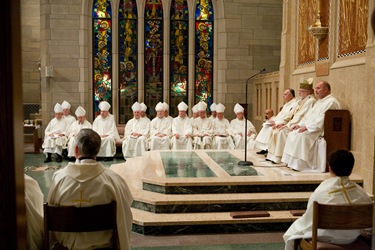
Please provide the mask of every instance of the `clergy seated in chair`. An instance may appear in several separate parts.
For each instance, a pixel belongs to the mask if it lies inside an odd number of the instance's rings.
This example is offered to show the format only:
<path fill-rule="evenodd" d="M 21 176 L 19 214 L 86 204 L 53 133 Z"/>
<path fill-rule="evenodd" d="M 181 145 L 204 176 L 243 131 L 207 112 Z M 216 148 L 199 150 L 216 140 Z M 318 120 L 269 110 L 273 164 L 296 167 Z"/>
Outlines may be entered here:
<path fill-rule="evenodd" d="M 177 107 L 179 111 L 179 115 L 173 119 L 172 126 L 172 133 L 173 135 L 171 141 L 171 148 L 174 150 L 192 150 L 192 120 L 188 117 L 186 113 L 188 108 L 187 104 L 183 102 L 180 102 Z"/>
<path fill-rule="evenodd" d="M 234 143 L 234 148 L 237 149 L 244 149 L 245 147 L 245 133 L 247 133 L 246 137 L 247 139 L 247 149 L 253 149 L 255 145 L 255 140 L 257 133 L 255 127 L 249 120 L 244 120 L 246 119 L 244 115 L 244 109 L 241 105 L 237 103 L 234 107 L 234 112 L 236 116 L 236 118 L 231 121 L 229 127 L 229 133 L 233 139 Z M 246 123 L 247 128 L 245 131 L 245 124 Z M 273 115 L 273 112 L 271 109 L 272 113 Z"/>
<path fill-rule="evenodd" d="M 259 154 L 265 154 L 268 150 L 268 145 L 270 140 L 272 129 L 280 124 L 285 124 L 292 119 L 294 111 L 297 107 L 298 103 L 295 97 L 295 93 L 294 89 L 286 89 L 283 94 L 284 104 L 280 111 L 273 120 L 269 120 L 263 124 L 262 128 L 257 136 L 255 140 L 255 148 L 262 150 L 257 153 Z"/>
<path fill-rule="evenodd" d="M 122 150 L 124 158 L 130 158 L 140 156 L 142 156 L 147 149 L 148 138 L 150 130 L 150 122 L 148 118 L 142 118 L 141 115 L 142 105 L 136 102 L 132 106 L 133 114 L 133 118 L 128 121 L 125 128 L 124 140 L 122 144 Z"/>
<path fill-rule="evenodd" d="M 213 142 L 213 148 L 216 149 L 234 149 L 234 143 L 232 138 L 229 134 L 229 127 L 230 123 L 229 122 L 224 116 L 225 106 L 220 103 L 216 105 L 216 109 L 217 117 L 212 121 L 213 127 L 213 135 L 214 133 Z"/>
<path fill-rule="evenodd" d="M 207 118 L 206 112 L 207 106 L 208 105 L 204 102 L 199 102 L 197 105 L 198 112 L 199 116 L 193 120 L 193 126 L 194 148 L 195 149 L 211 149 L 212 147 L 212 139 L 213 131 L 211 119 Z"/>
<path fill-rule="evenodd" d="M 155 106 L 155 111 L 157 112 L 157 116 L 153 119 L 152 119 L 150 127 L 150 150 L 169 150 L 170 148 L 170 138 L 172 133 L 171 129 L 172 123 L 171 125 L 171 120 L 167 117 L 165 117 L 166 107 L 167 106 L 160 102 Z"/>
<path fill-rule="evenodd" d="M 103 101 L 99 103 L 100 114 L 95 119 L 93 123 L 93 130 L 99 134 L 101 138 L 101 147 L 97 157 L 104 157 L 104 160 L 107 161 L 112 160 L 116 152 L 116 139 L 120 139 L 117 128 L 115 120 L 113 115 L 108 112 L 111 106 L 107 101 Z"/>
<path fill-rule="evenodd" d="M 133 200 L 132 194 L 123 178 L 100 163 L 95 160 L 101 146 L 101 139 L 98 133 L 90 129 L 81 129 L 76 138 L 77 143 L 75 151 L 76 162 L 71 162 L 64 168 L 55 172 L 52 178 L 51 185 L 47 200 L 49 205 L 54 206 L 68 206 L 85 207 L 103 204 L 107 204 L 115 201 L 117 205 L 116 207 L 117 229 L 119 237 L 119 243 L 120 249 L 130 249 L 129 241 L 132 223 L 132 213 L 130 207 Z M 107 248 L 111 245 L 112 231 L 100 231 L 98 232 L 87 232 L 75 233 L 51 232 L 52 245 L 57 242 L 69 249 L 84 249 Z"/>
<path fill-rule="evenodd" d="M 314 105 L 300 122 L 292 127 L 292 131 L 289 132 L 281 161 L 286 164 L 288 167 L 298 171 L 311 172 L 326 172 L 326 142 L 322 137 L 324 130 L 324 120 L 326 111 L 332 109 L 340 109 L 340 104 L 336 98 L 331 93 L 331 89 L 329 83 L 322 81 L 316 84 L 315 92 L 318 99 Z"/>
<path fill-rule="evenodd" d="M 339 150 L 332 153 L 329 157 L 329 171 L 332 177 L 322 182 L 311 195 L 308 202 L 306 212 L 292 224 L 283 237 L 286 244 L 285 246 L 285 250 L 294 250 L 295 239 L 311 238 L 313 221 L 313 205 L 315 201 L 322 204 L 368 204 L 373 202 L 364 189 L 349 179 L 351 173 L 354 165 L 354 157 L 349 151 L 343 150 Z M 318 235 L 318 240 L 335 244 L 346 244 L 354 242 L 360 234 L 360 230 L 321 230 Z"/>

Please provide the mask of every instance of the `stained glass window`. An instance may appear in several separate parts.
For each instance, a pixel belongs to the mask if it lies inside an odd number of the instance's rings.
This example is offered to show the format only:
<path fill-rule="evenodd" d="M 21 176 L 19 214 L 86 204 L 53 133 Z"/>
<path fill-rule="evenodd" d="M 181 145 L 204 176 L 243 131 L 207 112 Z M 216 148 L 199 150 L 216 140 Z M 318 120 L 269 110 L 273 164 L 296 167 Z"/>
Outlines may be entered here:
<path fill-rule="evenodd" d="M 93 24 L 93 70 L 94 108 L 95 115 L 96 117 L 99 113 L 98 103 L 104 100 L 108 101 L 111 105 L 112 101 L 112 35 L 112 14 L 110 0 L 94 0 L 92 12 Z"/>
<path fill-rule="evenodd" d="M 188 18 L 188 8 L 186 0 L 173 0 L 171 4 L 170 17 L 171 17 L 170 34 L 170 107 L 169 111 L 171 116 L 174 117 L 178 115 L 177 105 L 182 101 L 188 104 L 188 90 L 187 86 L 188 78 L 188 29 L 189 25 Z"/>
<path fill-rule="evenodd" d="M 119 7 L 119 91 L 119 111 L 120 123 L 125 123 L 133 117 L 133 115 L 131 107 L 134 102 L 138 101 L 138 81 L 137 68 L 138 58 L 137 43 L 138 39 L 137 24 L 137 6 L 135 0 L 120 0 Z"/>
<path fill-rule="evenodd" d="M 147 0 L 145 7 L 145 64 L 145 104 L 149 107 L 155 107 L 158 102 L 163 101 L 163 13 L 161 0 Z M 147 110 L 149 113 L 151 118 L 155 117 L 156 114 L 154 109 L 150 108 Z"/>
<path fill-rule="evenodd" d="M 213 74 L 212 70 L 213 64 L 213 24 L 214 18 L 212 4 L 211 0 L 196 0 L 195 25 L 195 96 L 195 103 L 202 101 L 206 102 L 210 106 L 213 101 Z"/>

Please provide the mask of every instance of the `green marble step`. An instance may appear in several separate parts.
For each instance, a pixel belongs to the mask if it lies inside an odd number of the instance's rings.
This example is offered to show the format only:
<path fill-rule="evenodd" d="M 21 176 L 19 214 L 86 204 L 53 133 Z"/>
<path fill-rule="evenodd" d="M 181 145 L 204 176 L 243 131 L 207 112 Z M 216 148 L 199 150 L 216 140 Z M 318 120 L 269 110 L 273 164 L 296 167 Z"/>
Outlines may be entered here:
<path fill-rule="evenodd" d="M 305 209 L 308 199 L 312 192 L 276 193 L 250 193 L 228 194 L 206 194 L 184 195 L 172 195 L 160 194 L 147 191 L 138 191 L 133 194 L 134 198 L 132 206 L 134 208 L 155 213 L 185 213 L 214 212 L 247 211 L 258 211 L 265 210 L 269 211 L 286 210 L 294 210 Z"/>
<path fill-rule="evenodd" d="M 297 217 L 292 215 L 289 211 L 267 211 L 271 215 L 267 217 L 247 218 L 233 219 L 228 212 L 204 213 L 165 214 L 156 214 L 132 208 L 133 218 L 133 231 L 145 235 L 165 235 L 188 234 L 222 233 L 260 232 L 281 231 L 285 231 Z"/>

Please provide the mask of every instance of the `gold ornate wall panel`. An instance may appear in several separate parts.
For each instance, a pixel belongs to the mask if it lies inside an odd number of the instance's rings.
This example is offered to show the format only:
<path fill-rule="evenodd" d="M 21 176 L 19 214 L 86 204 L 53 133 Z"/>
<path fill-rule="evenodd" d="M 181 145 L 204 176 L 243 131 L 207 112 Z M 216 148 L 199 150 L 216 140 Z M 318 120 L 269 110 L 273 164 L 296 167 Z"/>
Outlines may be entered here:
<path fill-rule="evenodd" d="M 330 6 L 330 1 L 328 0 L 318 0 L 316 1 L 320 1 L 320 7 L 321 25 L 324 27 L 329 27 L 329 23 L 330 11 L 329 12 Z M 318 56 L 318 60 L 322 60 L 330 58 L 329 57 L 329 31 L 327 35 L 324 39 L 323 39 L 320 41 L 319 46 Z"/>
<path fill-rule="evenodd" d="M 338 57 L 342 57 L 355 54 L 361 53 L 365 51 L 367 40 L 367 32 L 368 10 L 368 0 L 340 0 L 339 28 L 339 32 Z"/>
<path fill-rule="evenodd" d="M 315 22 L 316 16 L 316 0 L 299 0 L 299 4 L 298 37 L 298 65 L 301 65 L 315 62 L 315 40 L 313 36 L 309 33 L 308 28 Z"/>

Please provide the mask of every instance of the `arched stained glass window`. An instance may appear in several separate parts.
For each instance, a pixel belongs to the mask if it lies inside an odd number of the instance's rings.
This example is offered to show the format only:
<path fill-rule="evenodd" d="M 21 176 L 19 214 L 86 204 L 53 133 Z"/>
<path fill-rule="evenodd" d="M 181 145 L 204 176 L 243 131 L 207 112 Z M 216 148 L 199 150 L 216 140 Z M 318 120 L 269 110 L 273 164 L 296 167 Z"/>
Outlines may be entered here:
<path fill-rule="evenodd" d="M 104 100 L 112 104 L 112 85 L 111 81 L 112 77 L 112 21 L 112 14 L 110 0 L 94 0 L 92 12 L 93 24 L 93 68 L 94 112 L 96 117 L 99 113 L 98 103 Z"/>
<path fill-rule="evenodd" d="M 155 107 L 157 103 L 163 101 L 163 12 L 161 0 L 147 0 L 145 7 L 145 60 L 145 103 L 148 107 Z M 155 109 L 149 108 L 150 118 L 155 117 Z"/>
<path fill-rule="evenodd" d="M 213 71 L 212 73 L 213 65 L 213 24 L 214 18 L 212 4 L 211 0 L 196 0 L 195 27 L 195 98 L 195 103 L 202 101 L 206 102 L 210 106 L 213 101 Z"/>
<path fill-rule="evenodd" d="M 170 14 L 171 23 L 170 28 L 170 108 L 169 112 L 172 117 L 178 115 L 177 105 L 182 101 L 188 104 L 188 83 L 187 85 L 188 77 L 188 29 L 189 25 L 188 16 L 188 8 L 186 0 L 172 0 Z"/>
<path fill-rule="evenodd" d="M 137 68 L 138 58 L 137 43 L 138 39 L 137 24 L 137 6 L 135 0 L 120 0 L 119 7 L 119 91 L 119 109 L 120 123 L 125 123 L 133 117 L 133 115 L 131 107 L 134 102 L 138 101 L 138 81 Z"/>

